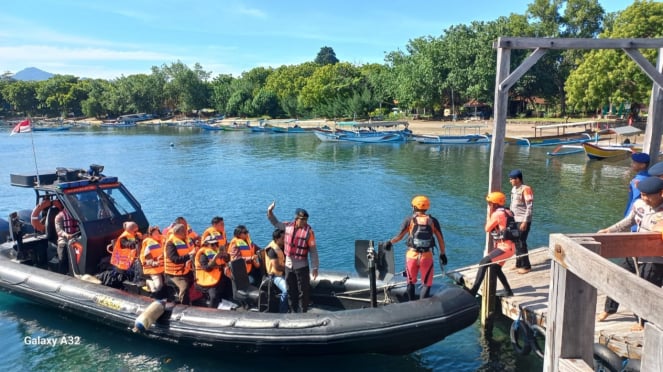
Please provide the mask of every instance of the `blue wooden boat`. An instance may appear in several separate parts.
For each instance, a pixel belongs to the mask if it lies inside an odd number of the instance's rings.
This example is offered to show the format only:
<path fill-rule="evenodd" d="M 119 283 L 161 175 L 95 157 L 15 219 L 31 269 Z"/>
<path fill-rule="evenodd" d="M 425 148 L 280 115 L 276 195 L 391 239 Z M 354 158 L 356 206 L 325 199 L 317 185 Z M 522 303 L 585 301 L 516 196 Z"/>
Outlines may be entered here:
<path fill-rule="evenodd" d="M 32 126 L 32 130 L 35 131 L 66 131 L 71 129 L 73 127 L 70 125 L 60 125 L 56 126 Z"/>

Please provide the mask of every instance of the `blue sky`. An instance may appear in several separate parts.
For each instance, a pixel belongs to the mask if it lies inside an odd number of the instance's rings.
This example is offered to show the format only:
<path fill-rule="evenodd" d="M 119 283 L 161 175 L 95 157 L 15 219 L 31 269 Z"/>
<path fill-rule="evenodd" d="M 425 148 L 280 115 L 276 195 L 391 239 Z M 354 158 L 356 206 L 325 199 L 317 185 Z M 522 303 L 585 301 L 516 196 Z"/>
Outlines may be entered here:
<path fill-rule="evenodd" d="M 391 2 L 368 0 L 303 1 L 273 0 L 118 0 L 104 1 L 82 0 L 14 0 L 4 2 L 0 11 L 0 74 L 8 71 L 15 73 L 26 67 L 36 67 L 52 73 L 107 79 L 139 73 L 150 73 L 150 67 L 180 61 L 191 67 L 198 62 L 214 76 L 225 73 L 236 76 L 257 66 L 274 67 L 312 61 L 323 46 L 332 46 L 339 60 L 359 64 L 383 62 L 385 53 L 404 48 L 411 39 L 423 36 L 440 36 L 445 29 L 455 24 L 469 24 L 472 20 L 489 21 L 514 13 L 524 14 L 531 0 L 415 0 Z M 632 3 L 628 0 L 599 0 L 607 12 L 622 10 Z"/>

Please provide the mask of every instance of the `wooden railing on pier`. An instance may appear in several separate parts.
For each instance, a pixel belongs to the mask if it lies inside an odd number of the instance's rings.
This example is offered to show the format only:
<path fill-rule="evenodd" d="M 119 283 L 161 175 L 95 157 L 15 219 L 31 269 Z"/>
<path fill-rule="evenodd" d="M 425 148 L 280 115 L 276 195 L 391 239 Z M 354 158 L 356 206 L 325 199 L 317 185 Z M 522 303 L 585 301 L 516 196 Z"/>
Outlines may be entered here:
<path fill-rule="evenodd" d="M 645 325 L 641 365 L 641 371 L 660 371 L 663 365 L 663 289 L 652 284 L 634 275 L 628 275 L 621 268 L 606 259 L 610 258 L 654 256 L 663 256 L 663 243 L 660 233 L 621 233 L 619 234 L 551 234 L 549 247 L 552 258 L 548 316 L 546 323 L 546 341 L 544 363 L 544 371 L 592 371 L 595 318 L 597 298 L 597 290 L 603 292 L 647 321 Z"/>

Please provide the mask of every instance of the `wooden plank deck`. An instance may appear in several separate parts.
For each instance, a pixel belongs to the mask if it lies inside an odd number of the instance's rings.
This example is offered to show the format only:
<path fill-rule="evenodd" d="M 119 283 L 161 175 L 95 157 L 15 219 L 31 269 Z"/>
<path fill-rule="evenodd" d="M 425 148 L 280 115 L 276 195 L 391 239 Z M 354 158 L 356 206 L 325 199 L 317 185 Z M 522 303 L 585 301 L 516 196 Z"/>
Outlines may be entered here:
<path fill-rule="evenodd" d="M 532 265 L 532 272 L 522 275 L 515 272 L 515 259 L 510 260 L 505 263 L 503 270 L 514 293 L 513 297 L 501 297 L 499 301 L 503 315 L 514 320 L 518 318 L 519 313 L 522 309 L 524 319 L 530 324 L 537 324 L 545 328 L 548 311 L 548 300 L 550 280 L 551 257 L 547 247 L 530 250 L 530 261 Z M 612 315 L 602 322 L 595 322 L 595 342 L 606 345 L 620 356 L 635 359 L 641 359 L 644 332 L 634 332 L 629 329 L 637 322 L 635 316 L 621 305 L 618 313 Z M 474 283 L 478 268 L 474 265 L 465 269 L 461 268 L 449 275 L 457 282 L 464 283 L 465 287 L 470 288 Z M 596 315 L 603 311 L 606 294 L 599 293 L 596 306 Z M 498 279 L 497 284 L 498 290 L 502 288 Z"/>

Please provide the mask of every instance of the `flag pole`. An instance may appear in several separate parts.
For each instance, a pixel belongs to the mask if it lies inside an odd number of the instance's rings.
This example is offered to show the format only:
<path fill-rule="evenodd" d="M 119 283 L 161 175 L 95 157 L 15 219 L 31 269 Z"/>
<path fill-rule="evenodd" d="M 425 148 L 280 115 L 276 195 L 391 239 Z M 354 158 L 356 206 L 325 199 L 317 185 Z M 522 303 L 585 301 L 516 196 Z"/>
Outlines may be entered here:
<path fill-rule="evenodd" d="M 36 186 L 39 187 L 40 185 L 40 179 L 39 175 L 37 159 L 36 154 L 36 148 L 34 142 L 34 137 L 33 133 L 32 122 L 30 117 L 28 114 L 28 119 L 30 130 L 30 134 L 32 147 L 34 163 L 35 163 L 36 181 Z"/>

